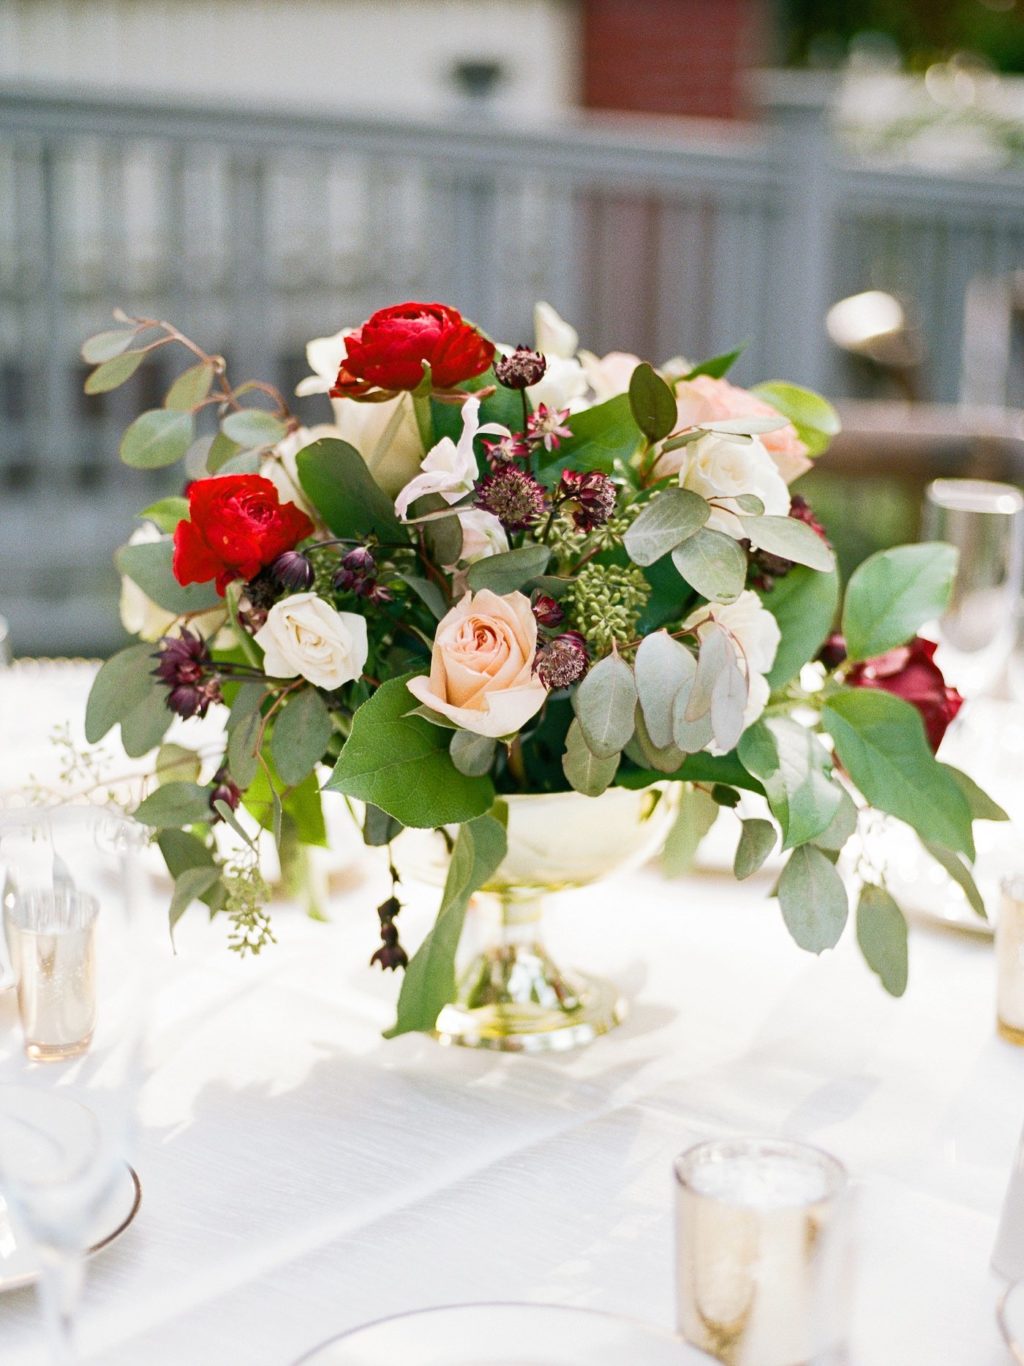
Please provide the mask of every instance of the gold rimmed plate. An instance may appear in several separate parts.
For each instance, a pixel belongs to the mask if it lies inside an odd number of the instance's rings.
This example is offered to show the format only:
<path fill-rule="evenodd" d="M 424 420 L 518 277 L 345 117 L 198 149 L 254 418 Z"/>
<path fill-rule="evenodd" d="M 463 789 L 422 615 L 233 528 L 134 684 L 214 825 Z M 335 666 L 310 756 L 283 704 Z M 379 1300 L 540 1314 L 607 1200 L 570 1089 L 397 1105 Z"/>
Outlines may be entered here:
<path fill-rule="evenodd" d="M 91 1228 L 87 1255 L 94 1255 L 107 1247 L 122 1235 L 134 1220 L 141 1204 L 142 1193 L 140 1180 L 134 1168 L 125 1163 L 116 1185 L 103 1209 Z M 0 1293 L 31 1286 L 39 1277 L 41 1270 L 34 1247 L 20 1238 L 9 1217 L 6 1204 L 0 1195 Z"/>

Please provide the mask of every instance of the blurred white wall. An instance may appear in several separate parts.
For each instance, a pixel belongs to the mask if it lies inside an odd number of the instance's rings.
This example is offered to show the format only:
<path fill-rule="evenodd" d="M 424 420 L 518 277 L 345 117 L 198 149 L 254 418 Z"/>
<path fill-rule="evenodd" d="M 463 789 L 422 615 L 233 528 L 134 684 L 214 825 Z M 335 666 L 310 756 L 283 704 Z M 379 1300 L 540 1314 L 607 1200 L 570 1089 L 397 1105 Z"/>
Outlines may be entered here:
<path fill-rule="evenodd" d="M 468 97 L 452 77 L 456 63 L 497 63 L 501 72 L 486 103 L 495 114 L 531 119 L 562 111 L 576 102 L 579 82 L 579 0 L 0 0 L 0 79 L 194 98 L 211 103 L 239 100 L 280 107 L 441 116 L 466 105 Z"/>

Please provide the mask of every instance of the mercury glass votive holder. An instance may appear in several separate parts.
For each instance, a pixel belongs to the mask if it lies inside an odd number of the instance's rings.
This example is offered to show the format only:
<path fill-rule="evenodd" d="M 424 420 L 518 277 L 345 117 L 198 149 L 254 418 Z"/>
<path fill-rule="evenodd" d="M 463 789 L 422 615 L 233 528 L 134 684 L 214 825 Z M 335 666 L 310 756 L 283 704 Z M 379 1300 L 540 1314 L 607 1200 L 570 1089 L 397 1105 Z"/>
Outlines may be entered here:
<path fill-rule="evenodd" d="M 836 1159 L 814 1147 L 792 1141 L 742 1138 L 704 1142 L 684 1152 L 675 1162 L 677 1307 L 678 1331 L 688 1342 L 732 1366 L 837 1366 L 846 1359 L 852 1263 L 850 1200 L 846 1171 Z"/>
<path fill-rule="evenodd" d="M 1000 903 L 995 932 L 997 975 L 997 1030 L 1004 1038 L 1018 1045 L 1024 1045 L 1024 876 L 1017 875 L 1002 882 Z"/>
<path fill-rule="evenodd" d="M 7 915 L 8 942 L 17 983 L 17 998 L 27 1057 L 38 1062 L 62 1061 L 80 1055 L 89 1048 L 95 1027 L 97 1008 L 95 930 L 99 906 L 95 896 L 60 887 L 52 889 L 33 889 L 15 895 Z"/>

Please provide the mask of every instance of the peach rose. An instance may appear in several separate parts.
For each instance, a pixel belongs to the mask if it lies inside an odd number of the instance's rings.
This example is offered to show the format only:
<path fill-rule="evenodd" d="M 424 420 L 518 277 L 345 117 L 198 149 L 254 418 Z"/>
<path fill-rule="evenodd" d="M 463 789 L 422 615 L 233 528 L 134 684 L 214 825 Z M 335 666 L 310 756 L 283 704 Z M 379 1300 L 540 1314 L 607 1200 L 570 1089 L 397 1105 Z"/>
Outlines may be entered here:
<path fill-rule="evenodd" d="M 726 379 L 702 375 L 692 380 L 680 382 L 676 387 L 677 405 L 680 423 L 685 425 L 741 417 L 779 417 L 777 410 L 756 395 L 730 383 Z M 761 441 L 772 457 L 783 479 L 789 484 L 812 467 L 805 445 L 791 423 L 761 435 Z"/>
<path fill-rule="evenodd" d="M 542 707 L 547 691 L 532 671 L 537 641 L 537 625 L 528 597 L 517 591 L 501 597 L 488 589 L 469 593 L 439 622 L 434 642 L 429 675 L 411 679 L 407 687 L 420 703 L 457 723 L 461 728 L 486 737 L 498 738 L 513 734 Z"/>

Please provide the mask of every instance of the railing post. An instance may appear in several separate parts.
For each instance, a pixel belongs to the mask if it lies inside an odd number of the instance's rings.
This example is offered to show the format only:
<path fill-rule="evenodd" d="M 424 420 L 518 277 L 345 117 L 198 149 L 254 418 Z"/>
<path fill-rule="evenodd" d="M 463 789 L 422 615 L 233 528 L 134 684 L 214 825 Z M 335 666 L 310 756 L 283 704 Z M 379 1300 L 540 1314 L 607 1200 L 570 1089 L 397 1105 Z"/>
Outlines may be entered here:
<path fill-rule="evenodd" d="M 839 171 L 829 120 L 833 83 L 829 78 L 807 73 L 764 71 L 753 74 L 753 93 L 769 124 L 779 176 L 772 231 L 771 328 L 774 340 L 770 350 L 773 362 L 779 346 L 779 365 L 792 381 L 827 390 L 832 368 L 824 320 L 833 299 L 833 272 L 839 193 Z"/>

